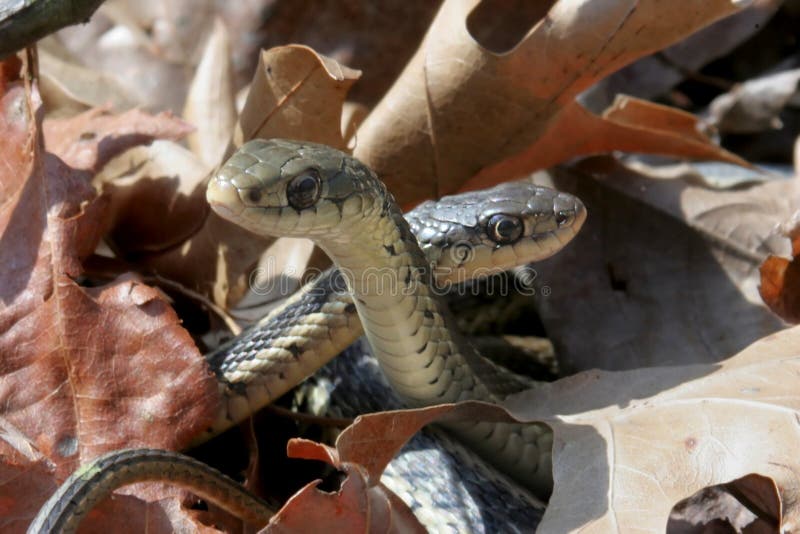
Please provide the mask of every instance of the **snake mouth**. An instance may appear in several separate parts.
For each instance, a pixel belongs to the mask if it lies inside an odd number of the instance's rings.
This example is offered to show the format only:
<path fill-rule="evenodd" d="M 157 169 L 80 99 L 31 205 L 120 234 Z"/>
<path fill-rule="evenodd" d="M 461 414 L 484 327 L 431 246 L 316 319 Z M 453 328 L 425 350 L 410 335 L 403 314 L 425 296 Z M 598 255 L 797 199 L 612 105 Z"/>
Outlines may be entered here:
<path fill-rule="evenodd" d="M 584 204 L 576 197 L 574 200 L 575 204 L 574 211 L 574 221 L 570 228 L 573 236 L 579 232 L 587 218 L 588 212 Z"/>
<path fill-rule="evenodd" d="M 213 210 L 218 214 L 224 218 L 236 222 L 243 208 L 238 189 L 229 181 L 214 177 L 209 183 L 206 192 L 206 199 Z"/>

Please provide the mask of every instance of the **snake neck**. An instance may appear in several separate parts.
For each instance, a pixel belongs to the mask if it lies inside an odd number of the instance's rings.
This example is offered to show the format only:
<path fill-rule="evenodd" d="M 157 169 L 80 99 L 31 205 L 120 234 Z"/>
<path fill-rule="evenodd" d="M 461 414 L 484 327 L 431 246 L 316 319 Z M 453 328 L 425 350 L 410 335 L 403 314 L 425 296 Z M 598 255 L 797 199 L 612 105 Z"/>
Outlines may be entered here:
<path fill-rule="evenodd" d="M 431 288 L 431 269 L 401 213 L 388 202 L 375 203 L 375 209 L 364 214 L 364 228 L 371 228 L 357 239 L 331 239 L 322 245 L 339 267 L 346 280 L 372 349 L 390 383 L 410 405 L 452 402 L 473 398 L 493 399 L 491 393 L 470 368 L 480 364 L 479 358 L 470 344 L 456 333 L 455 325 L 444 302 Z"/>

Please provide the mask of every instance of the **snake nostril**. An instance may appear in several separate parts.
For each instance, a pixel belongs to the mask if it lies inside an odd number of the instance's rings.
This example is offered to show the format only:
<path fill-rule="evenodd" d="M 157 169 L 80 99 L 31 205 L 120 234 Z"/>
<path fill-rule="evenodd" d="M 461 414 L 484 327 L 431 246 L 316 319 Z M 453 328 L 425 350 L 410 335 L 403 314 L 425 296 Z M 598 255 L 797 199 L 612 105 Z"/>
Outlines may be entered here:
<path fill-rule="evenodd" d="M 250 189 L 247 193 L 247 197 L 249 201 L 255 203 L 259 202 L 262 196 L 261 190 L 257 189 Z"/>
<path fill-rule="evenodd" d="M 555 218 L 557 225 L 561 226 L 568 222 L 572 218 L 572 214 L 565 210 L 561 210 L 556 213 Z"/>

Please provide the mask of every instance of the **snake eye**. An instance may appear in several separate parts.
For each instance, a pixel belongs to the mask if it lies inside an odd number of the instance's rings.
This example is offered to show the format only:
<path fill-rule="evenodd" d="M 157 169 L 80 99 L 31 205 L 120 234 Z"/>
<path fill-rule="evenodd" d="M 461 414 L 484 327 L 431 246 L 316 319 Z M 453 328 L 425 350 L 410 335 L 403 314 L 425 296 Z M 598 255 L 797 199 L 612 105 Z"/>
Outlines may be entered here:
<path fill-rule="evenodd" d="M 519 218 L 503 214 L 495 214 L 490 217 L 487 224 L 487 233 L 490 239 L 499 244 L 506 244 L 515 242 L 521 237 L 523 229 L 523 225 Z"/>
<path fill-rule="evenodd" d="M 289 183 L 287 187 L 287 198 L 289 205 L 297 210 L 306 209 L 313 205 L 318 200 L 321 190 L 321 186 L 319 174 L 315 169 L 309 169 L 294 177 Z"/>

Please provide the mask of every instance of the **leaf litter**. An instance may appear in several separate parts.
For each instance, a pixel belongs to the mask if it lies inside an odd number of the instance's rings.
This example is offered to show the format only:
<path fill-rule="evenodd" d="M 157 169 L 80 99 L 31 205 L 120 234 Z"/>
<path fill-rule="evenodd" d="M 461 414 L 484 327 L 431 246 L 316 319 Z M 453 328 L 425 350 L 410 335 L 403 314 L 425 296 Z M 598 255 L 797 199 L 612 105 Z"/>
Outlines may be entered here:
<path fill-rule="evenodd" d="M 8 118 L 2 129 L 21 141 L 4 146 L 12 173 L 2 176 L 0 255 L 4 266 L 0 337 L 6 413 L 2 417 L 5 481 L 29 475 L 26 497 L 6 502 L 6 528 L 20 530 L 61 479 L 92 456 L 123 446 L 184 447 L 215 412 L 216 385 L 164 295 L 128 273 L 105 285 L 85 287 L 82 265 L 104 235 L 132 270 L 160 274 L 227 307 L 244 296 L 250 271 L 271 245 L 216 218 L 202 205 L 205 177 L 225 155 L 250 137 L 297 137 L 355 149 L 355 154 L 376 168 L 404 206 L 457 190 L 488 185 L 585 154 L 624 150 L 747 163 L 712 143 L 691 114 L 624 96 L 599 116 L 579 104 L 578 94 L 618 69 L 736 10 L 738 3 L 719 0 L 681 12 L 653 2 L 618 3 L 612 10 L 600 1 L 560 1 L 528 19 L 518 42 L 500 53 L 480 45 L 493 42 L 468 22 L 475 5 L 445 2 L 407 68 L 353 136 L 342 136 L 341 109 L 358 73 L 303 46 L 283 47 L 262 53 L 243 111 L 236 118 L 228 46 L 221 23 L 194 13 L 185 29 L 169 24 L 151 36 L 139 29 L 166 15 L 155 10 L 139 20 L 124 2 L 107 9 L 87 29 L 104 43 L 81 68 L 93 73 L 110 62 L 107 46 L 131 46 L 115 61 L 131 61 L 123 78 L 140 69 L 171 90 L 162 95 L 135 91 L 120 96 L 115 105 L 132 101 L 156 109 L 172 109 L 185 100 L 184 116 L 197 126 L 187 150 L 179 143 L 191 130 L 177 117 L 99 106 L 96 93 L 81 99 L 79 84 L 63 84 L 56 94 L 53 82 L 85 76 L 66 69 L 50 73 L 48 105 L 85 113 L 67 118 L 48 108 L 43 128 L 33 75 L 14 78 L 15 60 L 4 63 L 3 97 Z M 767 311 L 756 290 L 789 320 L 796 300 L 789 260 L 768 260 L 759 283 L 758 268 L 768 255 L 789 255 L 781 229 L 796 213 L 796 178 L 715 191 L 658 165 L 636 164 L 601 155 L 538 178 L 578 194 L 589 206 L 590 220 L 574 244 L 537 268 L 539 279 L 558 292 L 536 304 L 564 367 L 580 373 L 510 399 L 507 406 L 518 419 L 544 421 L 553 427 L 555 489 L 540 529 L 544 532 L 663 530 L 674 505 L 706 487 L 743 480 L 756 473 L 771 481 L 783 506 L 772 509 L 776 523 L 789 530 L 797 520 L 793 493 L 796 398 L 793 386 L 796 333 Z M 388 489 L 372 496 L 381 467 L 359 468 L 389 461 L 398 447 L 433 416 L 424 410 L 406 412 L 413 423 L 387 448 L 384 429 L 396 428 L 397 414 L 374 414 L 368 436 L 358 423 L 340 438 L 338 454 L 307 444 L 301 454 L 322 457 L 349 474 L 337 497 L 313 495 L 290 500 L 274 528 L 303 529 L 310 510 L 325 510 L 339 497 L 350 512 L 340 527 L 367 528 L 371 508 L 376 519 L 407 513 Z M 150 506 L 150 531 L 203 528 L 162 490 L 133 490 L 152 505 L 127 497 L 97 511 L 96 521 L 134 515 L 131 506 Z M 193 82 L 165 60 L 194 56 L 201 66 Z M 60 34 L 74 44 L 81 36 L 74 27 Z M 754 497 L 766 497 L 768 485 L 752 484 Z M 21 382 L 57 392 L 43 398 L 38 387 L 19 388 Z M 209 41 L 185 38 L 208 29 Z M 337 458 L 354 440 L 363 446 Z M 44 148 L 33 140 L 44 131 Z"/>
<path fill-rule="evenodd" d="M 22 529 L 35 513 L 32 505 L 45 503 L 52 483 L 58 484 L 78 466 L 107 451 L 136 445 L 180 449 L 211 420 L 218 389 L 181 322 L 160 292 L 126 275 L 105 285 L 86 287 L 75 282 L 82 276 L 81 261 L 91 254 L 105 230 L 109 202 L 91 187 L 88 172 L 72 168 L 42 146 L 41 105 L 25 63 L 18 77 L 3 79 L 3 130 L 5 134 L 2 181 L 5 200 L 0 211 L 3 276 L 0 315 L 0 331 L 2 419 L 7 428 L 15 430 L 16 440 L 3 440 L 3 469 L 8 473 L 29 467 L 41 482 L 28 488 L 30 493 L 10 492 L 12 479 L 4 478 L 9 511 L 22 506 L 29 515 L 4 514 L 7 529 Z M 98 144 L 107 136 L 102 133 L 91 142 Z M 36 454 L 18 454 L 25 447 Z M 83 160 L 90 169 L 94 162 Z"/>

